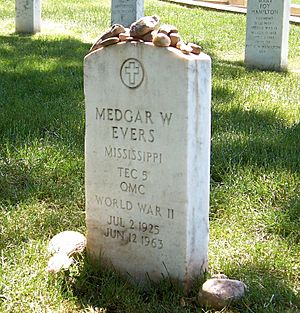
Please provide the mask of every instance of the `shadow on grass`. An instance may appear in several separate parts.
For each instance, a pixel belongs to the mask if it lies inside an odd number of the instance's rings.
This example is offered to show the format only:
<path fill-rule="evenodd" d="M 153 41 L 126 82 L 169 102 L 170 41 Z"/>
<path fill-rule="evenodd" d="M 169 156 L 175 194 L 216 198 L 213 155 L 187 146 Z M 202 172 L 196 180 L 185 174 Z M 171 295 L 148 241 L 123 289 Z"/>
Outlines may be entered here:
<path fill-rule="evenodd" d="M 212 188 L 225 184 L 231 184 L 227 181 L 234 177 L 234 173 L 245 170 L 252 171 L 254 176 L 273 175 L 274 182 L 281 189 L 273 191 L 275 196 L 269 201 L 273 201 L 272 208 L 275 222 L 268 226 L 268 231 L 282 236 L 295 244 L 299 243 L 300 220 L 295 216 L 299 215 L 300 205 L 296 190 L 299 186 L 298 176 L 300 172 L 300 141 L 300 123 L 289 125 L 278 113 L 275 106 L 269 106 L 268 101 L 272 101 L 272 97 L 264 90 L 260 91 L 264 96 L 259 95 L 259 91 L 264 85 L 285 83 L 288 91 L 289 81 L 293 79 L 289 73 L 277 73 L 248 70 L 238 62 L 231 62 L 215 60 L 213 67 L 212 114 L 212 147 L 211 180 Z M 261 108 L 257 110 L 246 107 L 253 102 L 258 101 Z M 281 102 L 284 106 L 288 100 L 281 98 Z M 257 95 L 251 91 L 251 82 Z M 299 97 L 296 89 L 294 97 Z M 212 208 L 212 214 L 218 205 Z M 269 195 L 262 195 L 263 198 Z M 246 191 L 241 190 L 241 194 Z"/>
<path fill-rule="evenodd" d="M 184 296 L 183 288 L 178 284 L 169 280 L 168 278 L 162 279 L 159 283 L 149 282 L 146 289 L 141 285 L 131 283 L 116 271 L 110 267 L 101 265 L 101 261 L 97 264 L 93 263 L 86 255 L 78 264 L 80 268 L 76 270 L 76 276 L 72 272 L 72 268 L 68 271 L 62 274 L 61 286 L 62 294 L 67 299 L 71 296 L 76 299 L 80 309 L 93 308 L 95 312 L 119 313 L 132 312 L 136 313 L 169 312 L 191 312 L 189 307 L 183 308 L 180 301 Z M 99 308 L 107 309 L 107 311 L 100 311 Z M 188 300 L 194 306 L 190 298 Z"/>
<path fill-rule="evenodd" d="M 125 279 L 120 276 L 117 271 L 98 265 L 96 269 L 86 256 L 80 263 L 81 268 L 77 268 L 76 273 L 71 270 L 61 274 L 63 278 L 60 283 L 62 295 L 68 299 L 71 297 L 76 300 L 79 309 L 83 310 L 89 308 L 91 312 L 124 313 L 128 312 L 142 313 L 147 312 L 151 313 L 156 312 L 160 313 L 171 312 L 202 312 L 200 307 L 196 300 L 199 289 L 204 280 L 201 281 L 188 295 L 184 294 L 182 289 L 178 284 L 173 284 L 167 279 L 163 280 L 158 283 L 152 283 L 146 290 L 140 286 L 134 286 Z M 229 265 L 231 271 L 227 273 L 231 277 L 237 277 L 245 283 L 248 288 L 244 297 L 239 301 L 230 305 L 230 312 L 234 313 L 243 312 L 262 312 L 266 313 L 289 312 L 297 312 L 300 308 L 300 300 L 296 293 L 287 284 L 281 272 L 271 269 L 257 261 L 257 264 L 251 264 Z M 207 312 L 216 312 L 208 308 L 203 308 Z M 106 309 L 108 311 L 99 311 L 100 308 Z"/>
<path fill-rule="evenodd" d="M 74 159 L 83 158 L 84 134 L 84 106 L 83 83 L 83 59 L 90 46 L 75 39 L 66 37 L 35 37 L 23 35 L 13 35 L 11 36 L 0 36 L 0 92 L 0 139 L 1 143 L 0 154 L 0 192 L 2 200 L 8 203 L 13 204 L 30 197 L 44 186 L 44 197 L 48 197 L 50 190 L 55 199 L 55 190 L 60 191 L 63 182 L 72 183 L 63 177 L 71 173 L 55 164 L 65 158 Z M 48 167 L 54 167 L 52 173 L 44 169 L 49 161 Z M 72 161 L 66 166 L 71 167 Z M 65 183 L 62 189 L 66 189 Z M 32 153 L 32 157 L 27 156 Z M 78 165 L 74 165 L 78 170 Z"/>
<path fill-rule="evenodd" d="M 213 139 L 216 138 L 212 146 L 212 180 L 216 182 L 222 182 L 224 173 L 231 170 L 236 166 L 245 166 L 260 167 L 263 169 L 286 169 L 292 172 L 299 173 L 300 155 L 300 147 L 299 142 L 295 139 L 300 137 L 300 124 L 288 127 L 282 123 L 270 112 L 249 112 L 238 109 L 233 109 L 227 112 L 213 112 L 213 116 L 216 122 L 213 121 Z M 227 135 L 224 136 L 222 141 L 218 140 L 227 130 Z"/>
<path fill-rule="evenodd" d="M 28 36 L 14 36 L 0 36 L 1 43 L 0 50 L 1 57 L 0 72 L 0 81 L 1 97 L 0 101 L 1 111 L 1 122 L 0 127 L 1 137 L 7 137 L 11 140 L 17 137 L 35 137 L 42 138 L 48 135 L 56 137 L 69 135 L 69 139 L 82 144 L 83 106 L 83 75 L 82 68 L 83 58 L 88 50 L 88 46 L 77 40 L 69 38 L 36 38 Z"/>

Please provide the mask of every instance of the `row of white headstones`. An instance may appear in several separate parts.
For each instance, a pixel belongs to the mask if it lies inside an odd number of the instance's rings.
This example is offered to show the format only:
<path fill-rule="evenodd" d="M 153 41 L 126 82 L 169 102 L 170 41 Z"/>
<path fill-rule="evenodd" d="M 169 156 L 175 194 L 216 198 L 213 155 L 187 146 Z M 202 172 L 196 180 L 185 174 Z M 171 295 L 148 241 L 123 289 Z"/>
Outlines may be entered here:
<path fill-rule="evenodd" d="M 248 0 L 247 18 L 246 39 L 245 62 L 248 67 L 271 70 L 286 70 L 288 63 L 288 48 L 289 24 L 290 0 L 285 1 L 279 0 Z M 41 0 L 16 0 L 16 32 L 21 33 L 35 33 L 41 31 Z M 129 25 L 144 15 L 144 0 L 112 0 L 111 17 L 112 24 L 119 23 L 125 26 Z"/>

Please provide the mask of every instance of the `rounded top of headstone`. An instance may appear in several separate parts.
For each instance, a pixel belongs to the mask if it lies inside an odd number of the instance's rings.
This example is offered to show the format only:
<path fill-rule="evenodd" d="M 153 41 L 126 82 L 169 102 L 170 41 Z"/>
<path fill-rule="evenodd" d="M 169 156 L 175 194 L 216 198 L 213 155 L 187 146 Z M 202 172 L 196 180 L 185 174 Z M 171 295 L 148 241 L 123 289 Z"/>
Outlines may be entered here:
<path fill-rule="evenodd" d="M 153 49 L 153 53 L 157 52 L 158 53 L 169 53 L 174 56 L 183 60 L 191 61 L 194 60 L 200 60 L 211 59 L 208 55 L 202 52 L 200 54 L 186 53 L 179 49 L 175 47 L 167 46 L 169 47 L 159 47 L 155 46 L 152 42 L 146 42 L 130 41 L 128 42 L 120 42 L 91 51 L 85 57 L 86 60 L 94 57 L 107 51 L 109 53 L 110 49 L 119 49 L 121 54 L 123 49 L 130 49 L 138 51 L 136 54 L 140 55 L 144 49 L 148 50 Z M 187 44 L 183 44 L 183 49 L 186 48 Z"/>

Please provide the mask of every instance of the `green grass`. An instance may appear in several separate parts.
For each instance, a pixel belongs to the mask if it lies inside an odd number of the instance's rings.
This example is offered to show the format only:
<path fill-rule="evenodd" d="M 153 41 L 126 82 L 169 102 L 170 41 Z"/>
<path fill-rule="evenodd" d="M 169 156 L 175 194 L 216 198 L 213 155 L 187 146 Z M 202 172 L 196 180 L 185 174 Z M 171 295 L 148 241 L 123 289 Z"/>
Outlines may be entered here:
<path fill-rule="evenodd" d="M 32 36 L 14 35 L 14 2 L 2 0 L 0 4 L 0 141 L 0 312 L 101 312 L 94 307 L 106 308 L 108 312 L 210 312 L 195 303 L 196 290 L 186 296 L 180 288 L 165 281 L 145 291 L 129 285 L 115 273 L 107 270 L 94 272 L 86 257 L 80 257 L 70 271 L 50 277 L 45 272 L 48 257 L 46 250 L 48 239 L 60 231 L 70 229 L 85 232 L 84 211 L 84 128 L 83 59 L 94 39 L 109 26 L 109 1 L 68 1 L 48 0 L 43 2 L 43 33 Z M 300 113 L 300 77 L 298 72 L 278 73 L 246 70 L 243 65 L 245 38 L 245 16 L 197 9 L 190 9 L 153 0 L 146 2 L 146 14 L 158 14 L 164 23 L 175 24 L 186 41 L 200 43 L 213 60 L 211 200 L 210 214 L 209 275 L 221 272 L 232 278 L 243 280 L 250 288 L 242 302 L 226 308 L 223 312 L 300 312 L 300 195 L 300 129 L 299 125 Z M 291 25 L 289 43 L 289 65 L 291 70 L 300 70 L 300 26 Z"/>

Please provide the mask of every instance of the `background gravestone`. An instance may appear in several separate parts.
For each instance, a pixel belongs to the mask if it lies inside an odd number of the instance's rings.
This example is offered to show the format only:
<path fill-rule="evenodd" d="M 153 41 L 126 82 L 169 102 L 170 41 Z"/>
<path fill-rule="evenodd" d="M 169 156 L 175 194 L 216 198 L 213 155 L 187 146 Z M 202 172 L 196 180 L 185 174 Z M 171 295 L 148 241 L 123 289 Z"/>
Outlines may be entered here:
<path fill-rule="evenodd" d="M 246 41 L 245 60 L 246 66 L 262 69 L 277 70 L 283 70 L 287 69 L 288 61 L 288 48 L 289 26 L 290 4 L 290 0 L 248 0 L 247 17 Z"/>
<path fill-rule="evenodd" d="M 33 33 L 40 32 L 41 28 L 41 4 L 40 0 L 16 0 L 15 5 L 16 14 L 15 25 L 15 29 L 17 33 Z"/>
<path fill-rule="evenodd" d="M 144 0 L 112 0 L 111 5 L 111 25 L 116 24 L 120 24 L 126 27 L 128 27 L 134 22 L 144 16 Z"/>
<path fill-rule="evenodd" d="M 84 78 L 86 109 L 86 201 L 87 249 L 96 259 L 101 258 L 104 263 L 110 263 L 116 268 L 138 281 L 155 280 L 169 276 L 184 282 L 187 289 L 193 279 L 207 269 L 207 252 L 209 229 L 208 223 L 210 156 L 210 119 L 211 73 L 210 57 L 202 53 L 198 56 L 194 55 L 186 55 L 174 48 L 159 48 L 150 44 L 122 43 L 94 51 L 85 57 Z"/>

